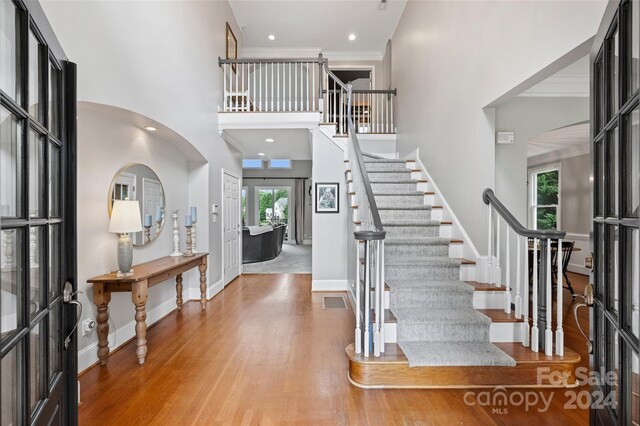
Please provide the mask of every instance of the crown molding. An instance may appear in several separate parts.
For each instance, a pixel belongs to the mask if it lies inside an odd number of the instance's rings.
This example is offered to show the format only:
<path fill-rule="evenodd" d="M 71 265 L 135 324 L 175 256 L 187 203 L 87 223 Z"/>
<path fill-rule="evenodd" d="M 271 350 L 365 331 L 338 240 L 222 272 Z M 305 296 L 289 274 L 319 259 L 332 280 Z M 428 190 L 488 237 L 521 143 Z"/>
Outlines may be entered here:
<path fill-rule="evenodd" d="M 539 83 L 518 96 L 520 97 L 589 97 L 590 92 L 589 75 L 554 75 Z"/>

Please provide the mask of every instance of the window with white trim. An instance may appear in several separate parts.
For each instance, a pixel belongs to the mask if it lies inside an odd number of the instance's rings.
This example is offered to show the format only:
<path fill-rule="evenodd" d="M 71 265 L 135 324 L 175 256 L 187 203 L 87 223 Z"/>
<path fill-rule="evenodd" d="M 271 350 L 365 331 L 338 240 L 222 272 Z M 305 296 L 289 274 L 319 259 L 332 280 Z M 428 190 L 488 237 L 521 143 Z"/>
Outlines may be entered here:
<path fill-rule="evenodd" d="M 560 169 L 559 165 L 552 165 L 544 168 L 529 170 L 529 208 L 530 206 L 529 224 L 533 229 L 544 230 L 560 228 Z"/>

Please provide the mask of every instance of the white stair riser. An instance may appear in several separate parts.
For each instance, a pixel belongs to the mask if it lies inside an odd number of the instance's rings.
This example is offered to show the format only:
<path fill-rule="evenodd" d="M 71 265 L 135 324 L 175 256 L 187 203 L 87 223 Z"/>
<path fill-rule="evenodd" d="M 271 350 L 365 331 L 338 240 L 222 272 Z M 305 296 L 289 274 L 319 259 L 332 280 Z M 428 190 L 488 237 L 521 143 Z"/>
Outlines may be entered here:
<path fill-rule="evenodd" d="M 474 309 L 504 309 L 504 296 L 506 292 L 502 291 L 477 291 L 473 293 L 473 305 Z"/>
<path fill-rule="evenodd" d="M 443 238 L 452 238 L 452 225 L 441 225 L 440 227 L 440 231 L 439 236 Z"/>

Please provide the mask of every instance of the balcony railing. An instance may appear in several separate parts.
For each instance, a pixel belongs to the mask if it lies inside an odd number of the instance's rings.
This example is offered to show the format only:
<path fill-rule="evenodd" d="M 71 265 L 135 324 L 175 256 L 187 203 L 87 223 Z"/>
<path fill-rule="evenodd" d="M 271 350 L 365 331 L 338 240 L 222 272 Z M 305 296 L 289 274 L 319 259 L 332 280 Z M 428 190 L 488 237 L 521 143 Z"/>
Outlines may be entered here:
<path fill-rule="evenodd" d="M 243 59 L 229 60 L 219 59 L 219 65 L 223 70 L 223 84 L 224 96 L 221 112 L 319 112 L 323 123 L 335 124 L 337 134 L 344 135 L 348 134 L 348 101 L 344 83 L 328 73 L 328 62 L 320 54 L 317 58 L 295 59 Z M 351 117 L 356 133 L 390 134 L 395 133 L 394 106 L 396 90 L 352 90 L 351 109 Z"/>

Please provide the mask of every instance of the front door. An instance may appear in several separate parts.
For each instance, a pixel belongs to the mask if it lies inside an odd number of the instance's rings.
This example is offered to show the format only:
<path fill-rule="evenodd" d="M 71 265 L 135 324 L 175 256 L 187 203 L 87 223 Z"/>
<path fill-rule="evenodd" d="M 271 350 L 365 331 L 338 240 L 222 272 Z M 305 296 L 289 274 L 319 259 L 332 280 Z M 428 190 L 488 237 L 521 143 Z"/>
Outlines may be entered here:
<path fill-rule="evenodd" d="M 600 374 L 600 381 L 592 388 L 591 425 L 610 424 L 640 425 L 640 360 L 639 356 L 640 320 L 638 316 L 640 303 L 640 239 L 639 228 L 640 172 L 639 93 L 640 31 L 640 0 L 609 2 L 591 54 L 592 80 L 592 115 L 593 201 L 592 242 L 595 268 L 591 278 L 595 289 L 595 300 L 590 330 L 594 351 L 590 359 L 592 370 Z"/>
<path fill-rule="evenodd" d="M 44 17 L 37 2 L 2 0 L 0 6 L 0 288 L 1 425 L 50 424 L 65 425 L 77 423 L 76 347 L 75 340 L 65 341 L 75 323 L 75 306 L 64 302 L 63 287 L 65 282 L 75 283 L 75 171 L 74 155 L 75 133 L 75 66 L 59 57 L 57 41 L 45 38 L 41 32 Z"/>
<path fill-rule="evenodd" d="M 223 189 L 224 194 L 223 215 L 224 249 L 224 285 L 226 285 L 238 276 L 240 272 L 240 209 L 239 178 L 224 171 L 223 176 Z"/>

